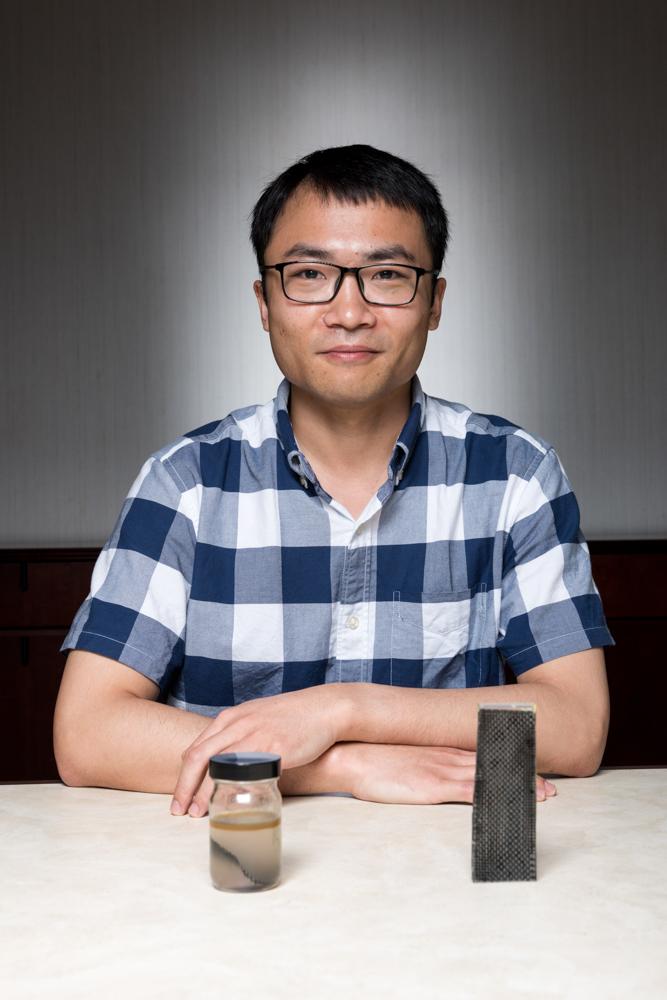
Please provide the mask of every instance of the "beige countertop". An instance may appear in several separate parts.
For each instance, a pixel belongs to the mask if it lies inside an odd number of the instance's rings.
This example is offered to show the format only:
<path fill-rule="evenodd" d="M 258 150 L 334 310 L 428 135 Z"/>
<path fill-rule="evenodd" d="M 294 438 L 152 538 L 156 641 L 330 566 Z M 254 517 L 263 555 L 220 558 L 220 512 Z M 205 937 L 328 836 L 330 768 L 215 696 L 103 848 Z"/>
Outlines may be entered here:
<path fill-rule="evenodd" d="M 283 878 L 278 888 L 247 895 L 217 891 L 210 886 L 208 867 L 208 818 L 171 817 L 168 796 L 48 784 L 0 785 L 0 856 L 2 867 L 2 901 L 0 909 L 0 995 L 7 1000 L 20 997 L 153 998 L 179 997 L 290 1000 L 329 998 L 426 998 L 664 998 L 667 994 L 667 769 L 602 771 L 590 779 L 557 779 L 558 797 L 537 805 L 538 879 L 531 883 L 473 883 L 471 879 L 471 807 L 457 803 L 425 806 L 376 804 L 336 795 L 288 797 L 283 805 Z"/>

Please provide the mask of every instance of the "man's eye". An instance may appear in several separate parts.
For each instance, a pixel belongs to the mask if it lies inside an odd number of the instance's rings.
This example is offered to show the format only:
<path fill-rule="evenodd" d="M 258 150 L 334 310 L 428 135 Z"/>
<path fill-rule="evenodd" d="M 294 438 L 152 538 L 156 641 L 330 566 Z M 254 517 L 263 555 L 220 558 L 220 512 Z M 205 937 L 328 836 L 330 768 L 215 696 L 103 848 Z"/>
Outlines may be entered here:
<path fill-rule="evenodd" d="M 394 280 L 403 277 L 403 275 L 396 271 L 392 269 L 384 269 L 373 274 L 374 279 L 380 278 L 382 280 Z"/>
<path fill-rule="evenodd" d="M 308 280 L 313 280 L 319 277 L 323 277 L 322 272 L 316 270 L 312 268 L 308 268 L 295 272 L 294 277 L 302 278 L 306 278 Z"/>

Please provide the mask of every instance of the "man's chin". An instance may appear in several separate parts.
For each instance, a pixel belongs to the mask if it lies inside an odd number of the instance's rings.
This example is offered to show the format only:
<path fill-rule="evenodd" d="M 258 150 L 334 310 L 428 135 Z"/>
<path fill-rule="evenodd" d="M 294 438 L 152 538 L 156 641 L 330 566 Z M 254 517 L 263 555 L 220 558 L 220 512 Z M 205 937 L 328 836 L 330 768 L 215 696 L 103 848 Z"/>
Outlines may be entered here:
<path fill-rule="evenodd" d="M 376 404 L 383 399 L 391 397 L 395 389 L 384 384 L 364 384 L 359 382 L 354 385 L 351 379 L 348 384 L 344 384 L 321 386 L 302 386 L 301 391 L 308 395 L 315 403 L 325 407 L 330 407 L 350 409 L 363 409 L 370 404 Z"/>

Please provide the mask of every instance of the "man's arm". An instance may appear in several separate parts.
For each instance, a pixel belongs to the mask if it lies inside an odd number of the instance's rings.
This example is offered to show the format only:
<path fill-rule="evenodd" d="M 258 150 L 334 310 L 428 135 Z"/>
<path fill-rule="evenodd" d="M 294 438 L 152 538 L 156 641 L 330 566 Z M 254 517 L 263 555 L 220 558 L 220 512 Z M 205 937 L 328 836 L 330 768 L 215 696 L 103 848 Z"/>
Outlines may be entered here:
<path fill-rule="evenodd" d="M 172 794 L 183 762 L 181 755 L 209 724 L 210 718 L 157 702 L 159 687 L 139 672 L 117 661 L 88 651 L 72 650 L 68 656 L 54 715 L 54 748 L 59 774 L 66 785 L 106 787 Z M 338 753 L 335 746 L 312 763 L 284 771 L 278 784 L 283 794 L 305 794 L 334 791 L 351 792 L 348 763 L 351 755 Z"/>
<path fill-rule="evenodd" d="M 174 787 L 181 764 L 181 753 L 209 723 L 209 718 L 156 702 L 160 690 L 154 682 L 137 671 L 113 659 L 88 651 L 72 650 L 68 656 L 54 712 L 54 750 L 60 778 L 68 785 L 89 785 L 152 792 L 170 792 Z"/>
<path fill-rule="evenodd" d="M 537 769 L 543 772 L 582 777 L 594 774 L 598 769 L 605 746 L 609 721 L 609 698 L 603 649 L 594 648 L 558 658 L 527 670 L 518 676 L 518 684 L 494 687 L 438 690 L 409 688 L 365 683 L 346 685 L 344 695 L 348 700 L 345 726 L 338 739 L 372 742 L 455 747 L 470 750 L 476 749 L 478 704 L 482 703 L 522 701 L 536 704 Z"/>
<path fill-rule="evenodd" d="M 480 702 L 517 700 L 517 688 L 496 687 L 439 691 L 368 684 L 336 683 L 259 699 L 220 712 L 185 751 L 171 807 L 173 813 L 205 814 L 212 784 L 206 776 L 209 756 L 229 748 L 262 748 L 282 754 L 285 770 L 302 767 L 324 756 L 325 751 L 342 743 L 352 745 L 353 755 L 343 754 L 351 769 L 352 794 L 388 801 L 382 796 L 415 792 L 415 765 L 421 778 L 426 762 L 433 762 L 435 787 L 421 788 L 417 794 L 443 796 L 419 801 L 470 801 L 469 779 L 461 781 L 461 761 L 450 761 L 450 753 L 462 750 L 472 754 L 476 741 L 477 711 Z M 585 653 L 568 655 L 523 672 L 521 699 L 533 701 L 537 707 L 537 767 L 541 770 L 575 776 L 592 775 L 598 768 L 605 744 L 608 721 L 608 695 L 603 655 L 599 649 Z M 397 762 L 404 776 L 402 793 L 392 781 L 390 748 L 399 746 Z M 405 760 L 416 747 L 423 751 L 418 760 Z M 359 766 L 360 754 L 367 766 Z M 468 780 L 464 798 L 459 798 Z M 330 759 L 342 759 L 337 752 Z"/>
<path fill-rule="evenodd" d="M 93 786 L 172 794 L 183 763 L 183 753 L 211 722 L 209 718 L 156 702 L 159 687 L 140 673 L 112 659 L 91 652 L 75 650 L 69 654 L 57 702 L 54 720 L 54 745 L 59 774 L 66 785 Z M 351 742 L 335 744 L 309 764 L 284 770 L 278 783 L 283 796 L 345 791 L 360 798 L 381 802 L 424 803 L 452 801 L 472 802 L 475 759 L 474 754 L 445 746 L 402 746 L 393 741 L 390 746 Z M 537 778 L 537 797 L 542 800 L 555 791 Z M 202 788 L 196 797 L 204 815 L 210 794 Z"/>
<path fill-rule="evenodd" d="M 295 769 L 315 761 L 333 746 L 343 749 L 342 759 L 351 767 L 352 794 L 378 801 L 416 801 L 430 802 L 470 801 L 471 780 L 474 776 L 474 751 L 455 742 L 469 740 L 472 748 L 477 735 L 469 724 L 466 736 L 466 720 L 476 718 L 476 706 L 481 694 L 498 698 L 498 687 L 469 691 L 468 711 L 442 712 L 448 698 L 460 691 L 434 691 L 351 683 L 331 683 L 251 700 L 220 712 L 186 750 L 170 808 L 174 814 L 202 815 L 206 810 L 213 783 L 204 776 L 211 756 L 226 750 L 263 749 L 281 754 L 284 770 Z M 571 710 L 581 714 L 583 734 L 591 731 L 576 699 L 559 696 L 565 667 L 551 685 L 544 681 L 531 685 L 531 692 L 548 712 L 551 720 L 556 718 L 555 709 L 564 708 L 564 718 Z M 583 765 L 570 762 L 556 768 L 567 774 L 584 774 Z M 538 743 L 538 761 L 547 760 L 542 743 Z M 565 730 L 566 738 L 575 732 L 574 724 Z M 545 727 L 538 729 L 538 741 Z M 463 773 L 472 766 L 472 774 Z"/>

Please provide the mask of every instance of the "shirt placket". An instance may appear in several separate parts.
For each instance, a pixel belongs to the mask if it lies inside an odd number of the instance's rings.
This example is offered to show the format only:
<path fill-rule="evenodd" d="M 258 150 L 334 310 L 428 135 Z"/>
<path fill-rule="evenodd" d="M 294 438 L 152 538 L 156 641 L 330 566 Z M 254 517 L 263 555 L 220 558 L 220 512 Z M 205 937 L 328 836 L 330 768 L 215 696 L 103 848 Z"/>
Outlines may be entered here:
<path fill-rule="evenodd" d="M 352 523 L 347 516 L 337 511 L 334 516 L 346 519 L 350 527 L 345 550 L 338 604 L 335 610 L 336 629 L 333 653 L 336 661 L 336 676 L 339 681 L 358 682 L 371 680 L 368 676 L 374 630 L 374 606 L 371 600 L 372 566 L 374 547 L 372 542 L 373 526 L 379 504 L 365 513 L 363 520 Z"/>

